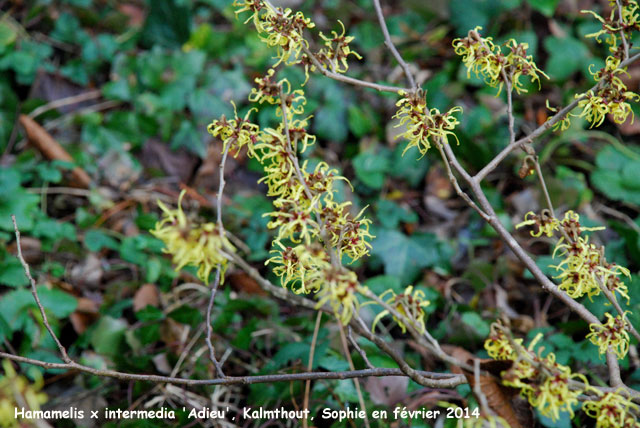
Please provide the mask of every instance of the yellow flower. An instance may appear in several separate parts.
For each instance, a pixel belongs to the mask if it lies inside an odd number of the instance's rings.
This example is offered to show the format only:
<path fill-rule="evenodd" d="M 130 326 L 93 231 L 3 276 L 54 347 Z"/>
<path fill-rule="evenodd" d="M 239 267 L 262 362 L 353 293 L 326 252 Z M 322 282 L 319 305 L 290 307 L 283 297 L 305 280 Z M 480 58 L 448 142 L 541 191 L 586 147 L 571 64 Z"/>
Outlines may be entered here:
<path fill-rule="evenodd" d="M 253 13 L 246 22 L 252 19 L 261 39 L 270 47 L 276 47 L 278 53 L 276 66 L 283 61 L 288 66 L 299 62 L 303 47 L 309 47 L 303 35 L 305 30 L 316 26 L 300 12 L 293 13 L 291 9 L 275 8 L 270 3 L 258 0 L 235 0 L 233 4 L 237 8 L 236 15 L 247 11 Z"/>
<path fill-rule="evenodd" d="M 543 210 L 540 216 L 537 215 L 532 211 L 525 214 L 525 220 L 515 226 L 517 229 L 524 226 L 530 226 L 535 225 L 537 228 L 536 232 L 535 230 L 530 231 L 531 236 L 536 237 L 540 237 L 543 233 L 548 237 L 552 237 L 555 231 L 559 230 L 559 222 L 556 218 L 552 217 L 548 210 Z"/>
<path fill-rule="evenodd" d="M 429 301 L 425 299 L 425 295 L 423 291 L 419 290 L 413 290 L 413 286 L 408 286 L 402 294 L 396 295 L 394 291 L 389 289 L 380 296 L 381 300 L 385 295 L 390 294 L 390 296 L 385 302 L 393 307 L 396 311 L 410 322 L 412 327 L 422 334 L 426 330 L 424 321 L 425 313 L 423 308 L 429 305 Z M 375 331 L 375 326 L 380 319 L 389 314 L 389 310 L 384 310 L 376 316 L 372 325 L 372 331 Z M 393 314 L 394 320 L 402 330 L 403 333 L 406 332 L 406 326 L 403 320 L 399 319 Z"/>
<path fill-rule="evenodd" d="M 328 302 L 340 322 L 344 325 L 348 324 L 354 313 L 359 307 L 359 303 L 356 294 L 362 288 L 359 284 L 355 272 L 348 270 L 343 267 L 336 268 L 329 265 L 316 278 L 320 283 L 312 287 L 319 290 L 317 297 L 319 301 L 315 308 L 319 308 Z"/>
<path fill-rule="evenodd" d="M 7 360 L 3 360 L 2 364 L 3 374 L 0 378 L 0 427 L 7 428 L 18 428 L 32 424 L 27 420 L 20 422 L 15 419 L 15 412 L 16 408 L 23 408 L 28 411 L 39 410 L 41 405 L 47 401 L 47 395 L 40 391 L 44 383 L 39 371 L 35 371 L 36 378 L 34 383 L 30 383 L 26 378 L 17 374 L 11 362 Z"/>
<path fill-rule="evenodd" d="M 359 59 L 363 58 L 356 52 L 352 50 L 349 45 L 355 38 L 352 36 L 345 36 L 345 28 L 342 22 L 339 19 L 338 22 L 343 30 L 339 35 L 336 31 L 332 31 L 330 38 L 321 33 L 320 36 L 324 41 L 327 49 L 323 53 L 329 63 L 329 68 L 336 73 L 345 73 L 348 69 L 347 59 L 348 55 L 353 55 Z"/>
<path fill-rule="evenodd" d="M 462 112 L 462 108 L 457 106 L 452 108 L 447 112 L 442 115 L 437 108 L 428 109 L 426 103 L 425 94 L 420 90 L 415 92 L 409 93 L 400 92 L 400 95 L 405 95 L 396 104 L 399 108 L 394 117 L 400 121 L 395 127 L 406 127 L 406 131 L 399 135 L 397 138 L 402 137 L 409 141 L 403 153 L 404 154 L 410 147 L 417 147 L 420 153 L 424 156 L 427 152 L 434 140 L 441 140 L 445 143 L 448 143 L 448 136 L 451 135 L 458 141 L 452 130 L 460 123 L 452 114 Z"/>
<path fill-rule="evenodd" d="M 569 412 L 573 418 L 573 406 L 578 403 L 578 398 L 588 386 L 588 381 L 583 375 L 571 372 L 570 368 L 557 363 L 555 359 L 555 354 L 549 353 L 544 357 L 540 356 L 543 348 L 534 353 L 535 346 L 544 336 L 540 333 L 534 338 L 526 349 L 522 345 L 522 339 L 509 339 L 506 330 L 498 324 L 494 323 L 491 328 L 491 334 L 485 343 L 485 348 L 493 359 L 514 361 L 511 367 L 501 373 L 503 384 L 520 389 L 520 394 L 524 397 L 545 416 L 557 420 L 561 411 Z M 581 388 L 570 387 L 574 380 L 580 381 L 585 386 Z"/>
<path fill-rule="evenodd" d="M 553 125 L 553 130 L 556 131 L 561 130 L 559 131 L 564 131 L 569 128 L 571 124 L 570 117 L 570 113 L 567 113 L 565 116 Z M 549 104 L 549 100 L 547 98 L 546 103 L 546 105 L 547 109 L 554 113 L 558 113 L 558 109 L 550 106 Z M 548 120 L 552 119 L 551 118 L 550 116 Z"/>
<path fill-rule="evenodd" d="M 500 328 L 499 324 L 493 323 L 491 326 L 490 335 L 485 341 L 484 346 L 490 357 L 496 360 L 512 360 L 516 358 L 516 354 L 505 332 Z M 522 345 L 522 339 L 513 339 L 517 345 Z"/>
<path fill-rule="evenodd" d="M 528 76 L 531 81 L 536 81 L 540 87 L 540 77 L 544 75 L 548 80 L 548 76 L 537 67 L 531 55 L 527 55 L 528 43 L 518 43 L 512 38 L 506 44 L 508 54 L 504 54 L 499 46 L 495 45 L 490 37 L 484 38 L 478 33 L 483 27 L 476 27 L 469 31 L 467 37 L 454 39 L 453 44 L 455 53 L 462 56 L 462 60 L 467 68 L 467 77 L 469 77 L 472 70 L 477 76 L 482 76 L 487 84 L 492 87 L 498 87 L 498 95 L 505 83 L 503 73 L 510 79 L 513 89 L 518 93 L 528 92 L 520 80 L 524 76 Z"/>
<path fill-rule="evenodd" d="M 628 332 L 626 331 L 627 321 L 620 316 L 614 317 L 608 313 L 604 313 L 608 320 L 602 324 L 590 324 L 590 332 L 586 337 L 595 345 L 599 347 L 599 353 L 604 354 L 610 349 L 617 355 L 619 359 L 623 359 L 626 355 L 629 349 L 629 342 L 630 338 Z"/>
<path fill-rule="evenodd" d="M 228 121 L 224 115 L 219 119 L 212 122 L 207 129 L 210 134 L 215 137 L 219 137 L 223 142 L 223 150 L 232 149 L 238 152 L 242 147 L 247 146 L 249 156 L 255 156 L 255 149 L 254 145 L 257 141 L 259 132 L 259 127 L 249 121 L 249 115 L 256 109 L 250 109 L 243 118 L 238 118 L 237 113 L 236 105 L 232 102 L 234 109 L 234 119 Z"/>
<path fill-rule="evenodd" d="M 639 407 L 628 398 L 624 397 L 621 393 L 606 392 L 597 399 L 585 401 L 582 407 L 585 413 L 592 418 L 596 419 L 596 428 L 637 428 L 639 424 L 634 413 L 640 411 Z"/>
<path fill-rule="evenodd" d="M 281 249 L 271 250 L 276 254 L 264 263 L 267 264 L 272 263 L 276 265 L 272 271 L 281 278 L 281 283 L 283 287 L 289 286 L 295 294 L 317 291 L 314 287 L 321 285 L 312 278 L 316 276 L 318 269 L 329 266 L 329 259 L 327 254 L 319 243 L 314 243 L 310 245 L 298 245 L 294 247 L 285 247 L 279 240 L 274 243 Z"/>
<path fill-rule="evenodd" d="M 208 284 L 210 274 L 214 267 L 220 265 L 222 270 L 221 283 L 224 283 L 224 274 L 230 254 L 235 252 L 235 248 L 214 223 L 206 223 L 197 225 L 187 218 L 181 206 L 182 199 L 187 191 L 183 190 L 180 195 L 177 209 L 169 209 L 162 202 L 158 201 L 159 206 L 163 212 L 162 218 L 150 232 L 165 244 L 164 252 L 172 255 L 172 261 L 176 266 L 176 272 L 186 266 L 193 266 L 198 267 L 197 277 Z"/>

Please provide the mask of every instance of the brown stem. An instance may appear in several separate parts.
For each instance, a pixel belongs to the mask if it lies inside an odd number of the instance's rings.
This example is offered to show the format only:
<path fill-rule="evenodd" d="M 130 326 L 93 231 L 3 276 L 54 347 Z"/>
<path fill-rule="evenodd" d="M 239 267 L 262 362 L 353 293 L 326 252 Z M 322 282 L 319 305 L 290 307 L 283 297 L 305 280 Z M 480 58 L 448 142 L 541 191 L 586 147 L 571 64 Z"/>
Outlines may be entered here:
<path fill-rule="evenodd" d="M 404 60 L 393 43 L 385 21 L 384 15 L 380 4 L 380 0 L 373 0 L 374 8 L 375 8 L 380 27 L 383 33 L 386 47 L 389 49 L 396 60 L 403 70 L 410 87 L 415 91 L 417 87 L 416 83 L 409 66 Z"/>
<path fill-rule="evenodd" d="M 66 363 L 71 363 L 73 362 L 68 355 L 66 350 L 57 337 L 50 325 L 44 308 L 41 303 L 37 291 L 36 283 L 30 272 L 29 267 L 24 258 L 22 253 L 20 237 L 20 232 L 17 224 L 15 215 L 11 214 L 16 239 L 17 255 L 21 263 L 25 273 L 30 283 L 31 288 L 31 292 L 42 317 L 43 322 L 48 332 L 56 344 L 63 360 Z"/>

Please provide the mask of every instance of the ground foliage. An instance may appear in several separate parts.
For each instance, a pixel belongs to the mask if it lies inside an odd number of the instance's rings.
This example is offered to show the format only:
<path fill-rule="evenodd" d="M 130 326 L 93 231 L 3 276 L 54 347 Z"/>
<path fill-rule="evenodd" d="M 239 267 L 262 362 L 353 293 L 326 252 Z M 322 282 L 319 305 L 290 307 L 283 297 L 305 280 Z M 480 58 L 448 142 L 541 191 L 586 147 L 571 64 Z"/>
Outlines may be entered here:
<path fill-rule="evenodd" d="M 213 378 L 201 330 L 208 297 L 193 268 L 175 272 L 161 242 L 148 233 L 160 217 L 156 199 L 175 207 L 180 190 L 185 188 L 184 211 L 213 221 L 221 143 L 205 132 L 212 118 L 233 114 L 232 100 L 244 114 L 253 78 L 267 70 L 274 54 L 235 15 L 225 0 L 110 1 L 90 0 L 0 1 L 0 339 L 1 349 L 48 361 L 58 361 L 57 349 L 44 330 L 16 253 L 10 214 L 15 214 L 24 237 L 23 249 L 40 286 L 40 297 L 64 345 L 85 364 L 141 373 L 169 373 L 176 366 L 182 376 Z M 390 288 L 400 294 L 409 283 L 427 294 L 427 327 L 439 341 L 487 357 L 482 345 L 495 318 L 509 318 L 515 332 L 530 339 L 543 332 L 545 352 L 554 351 L 558 362 L 595 376 L 607 376 L 597 349 L 585 337 L 590 327 L 545 293 L 483 220 L 457 197 L 440 162 L 413 149 L 404 157 L 392 121 L 396 99 L 312 75 L 306 87 L 312 129 L 319 139 L 307 158 L 313 164 L 324 160 L 351 180 L 353 187 L 339 186 L 340 197 L 352 201 L 356 213 L 368 204 L 374 238 L 371 255 L 352 266 L 377 295 Z M 580 9 L 601 9 L 607 2 L 579 1 L 405 1 L 385 7 L 390 32 L 405 58 L 419 67 L 418 77 L 429 96 L 429 105 L 445 111 L 455 104 L 465 107 L 456 133 L 461 145 L 452 147 L 473 171 L 485 165 L 508 141 L 504 96 L 470 76 L 450 44 L 478 24 L 499 43 L 513 37 L 528 43 L 539 67 L 550 76 L 539 92 L 515 100 L 516 127 L 526 132 L 547 120 L 546 98 L 561 106 L 592 85 L 588 67 L 602 68 L 607 48 L 583 37 L 601 27 Z M 631 269 L 629 319 L 640 326 L 639 261 L 640 257 L 640 149 L 633 142 L 640 130 L 636 121 L 617 125 L 608 119 L 598 130 L 576 117 L 567 132 L 547 135 L 540 155 L 555 206 L 578 211 L 589 226 L 607 225 L 608 230 L 591 238 L 606 243 L 607 258 Z M 216 348 L 230 351 L 225 366 L 229 376 L 305 369 L 314 327 L 314 313 L 274 301 L 246 274 L 232 268 L 217 298 L 212 320 Z M 37 383 L 42 375 L 49 406 L 137 408 L 159 396 L 158 405 L 190 406 L 180 391 L 26 367 L 19 369 Z M 227 162 L 224 226 L 244 243 L 246 258 L 265 273 L 272 235 L 266 227 L 271 204 L 258 184 L 260 165 L 243 155 Z M 384 46 L 370 1 L 342 1 L 287 1 L 310 16 L 326 34 L 339 18 L 355 37 L 353 45 L 365 61 L 350 60 L 350 74 L 375 81 L 401 83 L 403 76 Z M 518 178 L 519 158 L 513 155 L 490 177 L 486 189 L 503 223 L 510 228 L 544 204 L 532 177 Z M 394 378 L 389 385 L 374 379 L 364 383 L 367 408 L 434 408 L 441 400 L 467 407 L 473 398 L 468 385 L 443 393 Z M 304 383 L 285 383 L 190 389 L 202 403 L 292 408 L 302 402 Z M 35 117 L 72 157 L 68 159 L 29 145 L 18 119 L 60 99 L 94 91 L 95 95 L 77 103 L 48 109 Z M 323 318 L 312 366 L 327 370 L 347 370 L 334 319 Z M 310 400 L 311 408 L 358 406 L 353 381 L 315 381 Z M 407 361 L 428 371 L 445 369 L 404 339 L 399 327 L 389 324 Z M 548 240 L 517 232 L 544 271 L 552 274 Z M 640 386 L 640 362 L 634 349 L 621 363 L 628 386 Z M 360 343 L 374 365 L 393 368 L 395 363 L 364 339 Z M 587 421 L 564 413 L 556 423 L 540 416 L 537 423 L 547 426 L 583 426 Z M 605 300 L 600 296 L 582 302 L 598 316 L 606 312 Z M 255 121 L 262 126 L 273 126 L 274 110 L 264 107 Z M 72 168 L 79 167 L 93 180 L 90 188 L 83 188 Z M 631 66 L 628 87 L 637 89 L 640 68 Z M 286 69 L 290 81 L 304 82 L 303 70 Z M 411 427 L 433 426 L 434 420 L 412 420 Z M 352 353 L 356 368 L 365 367 L 359 353 Z M 364 307 L 365 317 L 376 318 L 375 308 Z"/>

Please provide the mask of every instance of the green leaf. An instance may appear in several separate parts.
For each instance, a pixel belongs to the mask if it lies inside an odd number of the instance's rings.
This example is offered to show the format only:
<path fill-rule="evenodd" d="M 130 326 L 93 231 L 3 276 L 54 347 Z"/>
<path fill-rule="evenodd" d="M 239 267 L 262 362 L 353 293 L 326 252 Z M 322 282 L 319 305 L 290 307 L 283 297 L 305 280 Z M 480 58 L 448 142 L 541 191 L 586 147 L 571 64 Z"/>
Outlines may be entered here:
<path fill-rule="evenodd" d="M 120 352 L 120 347 L 124 338 L 125 333 L 129 326 L 124 320 L 113 318 L 109 316 L 102 316 L 96 325 L 91 335 L 91 344 L 96 352 L 109 356 L 117 356 Z"/>
<path fill-rule="evenodd" d="M 596 157 L 596 169 L 591 175 L 592 184 L 608 198 L 614 200 L 629 202 L 640 205 L 640 186 L 637 181 L 640 174 L 640 154 L 627 147 L 630 153 L 623 153 L 613 146 L 607 146 L 600 151 Z"/>
<path fill-rule="evenodd" d="M 5 47 L 10 45 L 15 42 L 17 36 L 17 32 L 13 26 L 8 23 L 10 22 L 4 21 L 0 21 L 0 47 L 4 48 Z M 2 51 L 0 49 L 0 54 Z"/>
<path fill-rule="evenodd" d="M 4 230 L 13 232 L 14 227 L 10 216 L 14 213 L 19 229 L 23 232 L 29 231 L 33 228 L 34 222 L 34 213 L 37 212 L 37 205 L 39 202 L 39 196 L 27 192 L 21 187 L 20 182 L 21 175 L 18 169 L 4 167 L 0 169 L 0 189 L 3 189 L 0 193 L 0 230 Z"/>
<path fill-rule="evenodd" d="M 318 366 L 323 368 L 329 371 L 346 371 L 350 369 L 349 363 L 342 358 L 340 358 L 334 355 L 327 355 L 318 361 Z"/>
<path fill-rule="evenodd" d="M 414 223 L 418 221 L 418 217 L 416 213 L 407 209 L 390 200 L 383 199 L 378 202 L 376 208 L 376 215 L 380 224 L 385 228 L 390 229 L 394 229 L 398 226 L 400 222 L 410 223 Z"/>
<path fill-rule="evenodd" d="M 372 244 L 373 248 L 371 252 L 382 259 L 384 266 L 385 275 L 397 276 L 400 280 L 402 284 L 408 285 L 416 276 L 422 268 L 434 265 L 441 260 L 440 246 L 435 236 L 427 234 L 420 236 L 409 237 L 400 232 L 393 230 L 381 230 L 376 233 L 377 236 Z"/>
<path fill-rule="evenodd" d="M 545 49 L 549 55 L 545 70 L 552 79 L 559 80 L 565 80 L 573 73 L 588 67 L 590 54 L 585 44 L 581 41 L 569 36 L 561 38 L 552 35 L 544 40 Z"/>
<path fill-rule="evenodd" d="M 171 148 L 175 150 L 178 148 L 183 147 L 204 159 L 206 156 L 206 148 L 203 139 L 198 131 L 196 126 L 190 121 L 183 121 L 181 124 L 179 129 L 171 141 Z"/>
<path fill-rule="evenodd" d="M 179 47 L 189 39 L 191 18 L 189 6 L 181 5 L 177 0 L 165 0 L 161 1 L 153 1 L 149 3 L 149 11 L 141 36 L 142 41 L 147 45 L 152 45 L 156 44 L 175 48 Z"/>
<path fill-rule="evenodd" d="M 474 312 L 465 312 L 461 318 L 462 322 L 472 328 L 479 338 L 485 338 L 489 335 L 490 331 L 490 327 L 488 323 L 484 320 L 481 317 L 478 313 Z"/>
<path fill-rule="evenodd" d="M 5 339 L 10 340 L 12 339 L 13 333 L 11 327 L 2 315 L 1 313 L 0 315 L 0 342 L 4 342 Z"/>
<path fill-rule="evenodd" d="M 554 13 L 559 2 L 559 0 L 526 0 L 534 10 L 536 10 L 546 16 L 549 17 L 553 16 Z"/>
<path fill-rule="evenodd" d="M 373 292 L 378 295 L 382 294 L 384 292 L 389 289 L 393 290 L 396 294 L 400 294 L 403 289 L 403 285 L 400 280 L 397 276 L 385 275 L 379 275 L 374 277 L 367 279 L 364 284 L 366 286 Z"/>
<path fill-rule="evenodd" d="M 378 189 L 382 188 L 387 173 L 390 167 L 389 160 L 386 152 L 376 153 L 372 150 L 368 150 L 357 155 L 353 160 L 353 166 L 357 177 L 366 185 L 374 189 Z"/>
<path fill-rule="evenodd" d="M 349 128 L 356 137 L 362 137 L 370 132 L 375 128 L 376 120 L 375 113 L 372 108 L 365 104 L 366 105 L 358 106 L 352 105 L 348 107 L 348 120 Z"/>
<path fill-rule="evenodd" d="M 76 310 L 78 303 L 75 297 L 65 292 L 55 288 L 53 289 L 49 289 L 44 286 L 38 286 L 38 294 L 42 305 L 46 310 L 49 313 L 60 319 L 67 317 Z"/>
<path fill-rule="evenodd" d="M 167 315 L 170 318 L 180 323 L 187 324 L 194 326 L 201 322 L 203 317 L 199 310 L 195 308 L 190 307 L 186 306 L 181 306 L 174 310 Z"/>
<path fill-rule="evenodd" d="M 391 158 L 392 169 L 391 167 L 389 173 L 393 177 L 405 179 L 412 187 L 418 186 L 423 180 L 429 168 L 429 161 L 427 157 L 420 159 L 421 155 L 418 151 L 417 147 L 412 147 L 403 154 L 405 148 L 405 144 L 399 144 L 396 147 Z"/>
<path fill-rule="evenodd" d="M 137 319 L 144 322 L 161 320 L 164 318 L 164 314 L 162 310 L 156 307 L 148 305 L 146 307 L 136 312 L 135 315 Z"/>
<path fill-rule="evenodd" d="M 11 287 L 18 287 L 30 284 L 25 274 L 22 266 L 18 259 L 13 257 L 8 257 L 0 265 L 0 285 L 3 285 Z"/>
<path fill-rule="evenodd" d="M 317 110 L 313 119 L 313 127 L 314 131 L 320 138 L 338 142 L 341 142 L 345 140 L 347 136 L 347 127 L 345 119 L 347 114 L 342 104 L 332 103 Z"/>
<path fill-rule="evenodd" d="M 96 229 L 92 229 L 85 232 L 84 239 L 84 244 L 86 248 L 90 251 L 95 252 L 99 251 L 103 248 L 107 248 L 115 250 L 119 249 L 118 248 L 118 242 L 112 237 L 108 235 L 104 232 L 100 230 Z"/>

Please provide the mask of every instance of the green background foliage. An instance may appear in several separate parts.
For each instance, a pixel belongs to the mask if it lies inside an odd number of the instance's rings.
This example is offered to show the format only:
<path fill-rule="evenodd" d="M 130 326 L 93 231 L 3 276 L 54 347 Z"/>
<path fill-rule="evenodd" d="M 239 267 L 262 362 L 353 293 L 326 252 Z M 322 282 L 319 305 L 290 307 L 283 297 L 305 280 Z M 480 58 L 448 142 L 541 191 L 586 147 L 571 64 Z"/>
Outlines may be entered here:
<path fill-rule="evenodd" d="M 55 345 L 46 334 L 15 251 L 11 213 L 17 217 L 42 300 L 54 328 L 70 351 L 87 364 L 149 374 L 174 367 L 185 347 L 173 330 L 188 328 L 190 337 L 202 326 L 206 295 L 196 287 L 183 298 L 175 291 L 178 285 L 196 281 L 193 269 L 176 274 L 159 241 L 146 233 L 159 217 L 154 199 L 165 196 L 175 205 L 179 182 L 194 189 L 210 205 L 187 203 L 190 212 L 212 220 L 220 143 L 209 138 L 205 127 L 216 117 L 233 114 L 232 100 L 244 115 L 253 78 L 267 71 L 273 56 L 250 27 L 235 19 L 229 0 L 175 0 L 157 1 L 37 0 L 29 2 L 0 1 L 0 342 L 29 357 L 59 362 Z M 555 351 L 560 363 L 597 375 L 603 362 L 584 338 L 588 328 L 557 302 L 551 302 L 487 226 L 455 196 L 443 165 L 432 155 L 419 160 L 416 149 L 406 152 L 392 125 L 396 98 L 350 87 L 315 74 L 305 86 L 312 129 L 319 139 L 310 161 L 325 160 L 350 179 L 354 190 L 341 186 L 341 198 L 353 201 L 355 213 L 364 206 L 374 223 L 371 257 L 352 266 L 374 292 L 401 291 L 412 283 L 430 299 L 428 327 L 437 339 L 485 356 L 482 345 L 491 321 L 505 313 L 529 339 L 542 330 L 546 352 Z M 504 99 L 465 71 L 450 42 L 479 24 L 498 42 L 513 37 L 528 43 L 538 65 L 552 78 L 515 101 L 517 129 L 531 130 L 549 115 L 544 101 L 563 106 L 592 84 L 588 67 L 601 68 L 606 48 L 582 37 L 595 29 L 592 20 L 560 1 L 387 1 L 388 26 L 403 55 L 419 68 L 430 107 L 464 106 L 455 152 L 476 172 L 508 142 Z M 547 136 L 539 150 L 555 206 L 579 211 L 592 223 L 610 226 L 594 238 L 606 243 L 608 259 L 623 264 L 636 274 L 640 268 L 640 151 L 634 142 L 640 129 L 629 123 L 619 126 L 607 121 L 598 131 L 576 118 L 567 132 Z M 314 326 L 314 314 L 281 304 L 247 286 L 245 276 L 233 274 L 216 299 L 212 327 L 219 352 L 229 349 L 232 355 L 226 364 L 230 375 L 263 374 L 306 367 Z M 338 18 L 343 21 L 364 61 L 351 61 L 350 74 L 363 79 L 403 85 L 402 76 L 382 42 L 372 5 L 366 0 L 346 1 L 292 1 L 318 24 L 326 34 Z M 242 155 L 229 166 L 224 226 L 246 244 L 246 259 L 264 272 L 272 235 L 266 228 L 270 203 L 259 184 L 260 166 Z M 528 211 L 540 208 L 542 199 L 533 177 L 518 179 L 519 154 L 490 176 L 485 188 L 503 223 L 510 228 Z M 17 117 L 65 97 L 78 95 L 98 89 L 100 98 L 49 110 L 36 118 L 72 156 L 74 162 L 48 161 L 28 143 Z M 236 402 L 269 408 L 301 402 L 304 384 L 275 383 L 228 389 Z M 334 321 L 324 318 L 318 336 L 313 367 L 325 370 L 348 370 Z M 358 406 L 357 395 L 351 381 L 313 382 L 312 408 Z M 112 407 L 128 408 L 127 390 L 110 380 L 78 376 L 76 398 L 86 394 L 101 397 Z M 420 395 L 428 407 L 437 406 L 424 389 L 410 381 L 397 400 L 380 398 L 382 387 L 368 384 L 363 390 L 368 409 L 394 407 Z M 407 360 L 417 368 L 444 370 L 404 342 L 398 328 L 388 324 Z M 553 276 L 548 241 L 531 241 L 525 232 L 518 234 L 546 272 Z M 92 177 L 96 186 L 81 193 L 69 189 L 69 171 L 78 165 Z M 204 355 L 185 364 L 185 374 L 194 378 L 210 378 L 214 374 Z M 376 367 L 394 367 L 394 363 L 363 338 L 358 341 Z M 639 276 L 630 282 L 632 321 L 640 324 Z M 142 299 L 139 292 L 144 284 L 154 284 L 165 300 Z M 465 406 L 473 399 L 468 387 L 459 387 L 450 400 Z M 274 111 L 264 107 L 255 119 L 261 126 L 274 125 Z M 560 421 L 538 420 L 544 426 L 582 426 L 564 414 Z M 153 385 L 135 384 L 129 400 L 153 393 Z M 631 384 L 640 382 L 640 374 L 626 359 L 622 363 Z M 281 70 L 293 83 L 305 80 L 301 69 Z M 604 313 L 604 299 L 583 302 L 598 315 Z M 46 389 L 57 406 L 56 391 L 70 387 L 57 381 Z M 203 387 L 194 391 L 206 398 L 214 389 Z M 433 426 L 435 421 L 412 421 L 412 426 Z M 497 305 L 497 287 L 509 297 Z M 376 309 L 365 306 L 364 316 L 373 319 Z M 364 367 L 363 359 L 354 351 L 355 366 Z M 373 423 L 389 427 L 392 420 Z M 148 305 L 135 307 L 137 298 Z M 202 337 L 193 350 L 202 349 Z M 38 369 L 21 366 L 28 373 Z"/>

